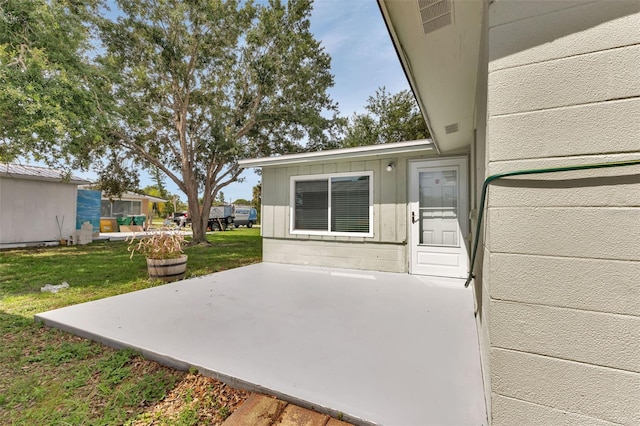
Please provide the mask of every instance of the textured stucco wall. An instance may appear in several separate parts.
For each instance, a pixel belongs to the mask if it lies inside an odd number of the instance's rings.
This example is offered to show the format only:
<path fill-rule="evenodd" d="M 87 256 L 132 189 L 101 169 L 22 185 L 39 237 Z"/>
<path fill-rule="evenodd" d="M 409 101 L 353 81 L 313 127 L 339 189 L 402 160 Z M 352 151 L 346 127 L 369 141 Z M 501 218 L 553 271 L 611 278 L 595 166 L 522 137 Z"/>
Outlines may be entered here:
<path fill-rule="evenodd" d="M 483 16 L 477 75 L 476 98 L 475 137 L 472 146 L 471 171 L 471 193 L 470 205 L 471 213 L 471 231 L 474 239 L 480 238 L 479 247 L 482 247 L 483 234 L 476 235 L 478 212 L 483 183 L 486 176 L 487 99 L 488 59 L 488 34 L 486 30 L 488 26 L 488 2 L 483 2 Z M 489 308 L 487 283 L 482 265 L 483 261 L 483 250 L 479 249 L 477 253 L 475 271 L 474 287 L 475 315 L 478 333 L 487 413 L 491 411 L 490 341 L 489 334 Z"/>
<path fill-rule="evenodd" d="M 488 308 L 491 386 L 491 419 L 493 425 L 584 424 L 640 424 L 640 286 L 636 285 L 640 270 L 640 167 L 525 177 L 496 182 L 490 189 L 484 250 L 483 307 Z M 583 1 L 514 2 L 497 0 L 489 5 L 489 38 L 487 140 L 487 175 L 508 171 L 640 158 L 640 1 L 593 2 Z"/>
<path fill-rule="evenodd" d="M 57 216 L 62 226 L 62 237 L 66 238 L 75 233 L 76 221 L 77 185 L 69 184 L 32 180 L 11 178 L 0 178 L 0 243 L 6 244 L 51 241 L 57 241 L 60 237 L 56 216 Z"/>

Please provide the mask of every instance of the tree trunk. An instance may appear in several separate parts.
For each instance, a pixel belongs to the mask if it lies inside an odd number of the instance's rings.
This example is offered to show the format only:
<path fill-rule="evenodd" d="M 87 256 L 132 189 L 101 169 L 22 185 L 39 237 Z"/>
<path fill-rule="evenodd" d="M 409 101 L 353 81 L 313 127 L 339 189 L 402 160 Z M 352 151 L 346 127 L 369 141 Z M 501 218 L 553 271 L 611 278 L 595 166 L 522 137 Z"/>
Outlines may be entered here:
<path fill-rule="evenodd" d="M 208 215 L 201 214 L 197 206 L 198 213 L 198 217 L 192 217 L 192 227 L 193 237 L 192 244 L 196 244 L 203 243 L 207 242 L 206 237 L 206 224 L 205 219 Z"/>
<path fill-rule="evenodd" d="M 191 217 L 191 221 L 193 237 L 192 244 L 206 243 L 206 224 L 204 224 L 204 217 L 208 218 L 208 212 L 201 212 L 198 199 L 197 183 L 191 181 L 187 178 L 188 184 L 186 186 L 187 191 L 186 191 L 189 215 Z"/>

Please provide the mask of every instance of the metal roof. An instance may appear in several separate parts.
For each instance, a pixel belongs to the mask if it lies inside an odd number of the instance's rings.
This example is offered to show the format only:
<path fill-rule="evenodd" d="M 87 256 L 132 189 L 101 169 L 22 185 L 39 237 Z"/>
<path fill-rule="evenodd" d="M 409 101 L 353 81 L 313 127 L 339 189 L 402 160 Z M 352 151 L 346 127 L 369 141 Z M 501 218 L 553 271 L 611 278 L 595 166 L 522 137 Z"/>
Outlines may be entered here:
<path fill-rule="evenodd" d="M 129 191 L 123 192 L 119 197 L 113 196 L 111 197 L 107 196 L 105 192 L 100 190 L 96 188 L 92 185 L 82 185 L 78 188 L 81 190 L 88 190 L 101 191 L 101 200 L 122 200 L 126 201 L 139 200 L 143 200 L 145 199 L 150 202 L 170 202 L 168 200 L 153 196 L 141 193 L 137 193 Z"/>
<path fill-rule="evenodd" d="M 0 177 L 4 177 L 20 179 L 36 180 L 56 182 L 80 185 L 90 183 L 88 180 L 73 175 L 69 175 L 64 171 L 57 169 L 35 166 L 4 163 L 6 164 L 0 164 Z"/>
<path fill-rule="evenodd" d="M 360 158 L 375 157 L 405 153 L 414 153 L 436 149 L 430 139 L 422 140 L 401 142 L 331 150 L 292 154 L 270 157 L 240 160 L 238 165 L 242 168 L 261 167 L 267 166 L 286 165 L 300 163 L 317 162 L 355 158 Z"/>
<path fill-rule="evenodd" d="M 124 193 L 119 198 L 115 197 L 115 199 L 122 200 L 141 200 L 146 199 L 151 202 L 169 202 L 167 200 L 149 195 L 136 193 L 128 191 Z M 103 192 L 102 199 L 108 199 Z"/>

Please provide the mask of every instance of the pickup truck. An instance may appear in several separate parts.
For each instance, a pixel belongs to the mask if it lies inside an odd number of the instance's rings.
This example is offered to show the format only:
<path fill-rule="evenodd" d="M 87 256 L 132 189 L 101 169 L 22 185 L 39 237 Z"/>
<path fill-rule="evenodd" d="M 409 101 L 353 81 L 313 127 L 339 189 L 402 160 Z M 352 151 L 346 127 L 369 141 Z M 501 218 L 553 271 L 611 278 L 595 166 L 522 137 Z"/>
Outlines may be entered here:
<path fill-rule="evenodd" d="M 191 223 L 191 219 L 188 215 L 188 211 L 184 211 L 182 212 L 174 212 L 173 215 L 172 221 L 178 226 L 180 226 L 185 227 L 187 223 Z"/>

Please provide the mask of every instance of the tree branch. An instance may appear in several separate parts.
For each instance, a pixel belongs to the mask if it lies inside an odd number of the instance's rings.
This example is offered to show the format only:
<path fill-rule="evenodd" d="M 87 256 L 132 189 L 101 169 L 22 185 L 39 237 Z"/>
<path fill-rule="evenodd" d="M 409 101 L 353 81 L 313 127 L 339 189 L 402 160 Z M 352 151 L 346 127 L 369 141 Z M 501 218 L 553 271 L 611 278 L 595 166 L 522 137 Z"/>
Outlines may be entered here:
<path fill-rule="evenodd" d="M 110 134 L 118 139 L 118 144 L 123 147 L 132 151 L 150 163 L 162 170 L 179 188 L 181 190 L 186 193 L 186 188 L 183 182 L 163 163 L 155 157 L 147 153 L 145 149 L 121 133 L 115 131 L 111 131 Z"/>
<path fill-rule="evenodd" d="M 260 87 L 258 87 L 258 90 L 255 98 L 254 98 L 249 116 L 243 127 L 235 133 L 235 139 L 238 140 L 247 134 L 248 134 L 251 129 L 255 126 L 256 122 L 256 117 L 257 113 L 262 97 Z"/>
<path fill-rule="evenodd" d="M 223 182 L 218 182 L 216 185 L 216 190 L 218 190 L 218 191 L 223 188 L 236 181 L 241 172 L 241 170 L 237 169 L 234 173 L 227 181 Z"/>

